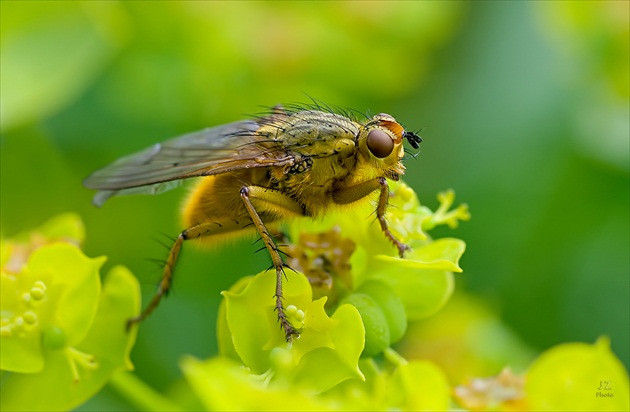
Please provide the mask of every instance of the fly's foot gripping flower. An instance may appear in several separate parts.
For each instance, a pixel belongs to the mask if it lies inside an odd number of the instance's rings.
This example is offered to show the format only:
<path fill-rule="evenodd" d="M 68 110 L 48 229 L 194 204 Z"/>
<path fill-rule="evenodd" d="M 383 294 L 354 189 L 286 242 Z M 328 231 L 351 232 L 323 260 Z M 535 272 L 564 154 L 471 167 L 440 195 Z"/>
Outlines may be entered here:
<path fill-rule="evenodd" d="M 313 300 L 311 287 L 306 277 L 297 272 L 287 271 L 284 286 L 284 295 L 286 311 L 294 327 L 300 327 L 300 336 L 287 343 L 279 331 L 273 308 L 276 301 L 267 293 L 275 285 L 275 272 L 269 271 L 238 282 L 228 291 L 223 293 L 225 299 L 221 306 L 218 323 L 218 333 L 220 353 L 241 362 L 256 375 L 273 371 L 274 379 L 286 380 L 318 392 L 326 390 L 346 379 L 363 377 L 357 365 L 364 343 L 364 329 L 358 311 L 351 305 L 340 305 L 330 317 L 324 309 L 327 297 Z M 281 348 L 286 356 L 278 357 L 277 348 Z M 335 370 L 335 375 L 325 372 Z"/>

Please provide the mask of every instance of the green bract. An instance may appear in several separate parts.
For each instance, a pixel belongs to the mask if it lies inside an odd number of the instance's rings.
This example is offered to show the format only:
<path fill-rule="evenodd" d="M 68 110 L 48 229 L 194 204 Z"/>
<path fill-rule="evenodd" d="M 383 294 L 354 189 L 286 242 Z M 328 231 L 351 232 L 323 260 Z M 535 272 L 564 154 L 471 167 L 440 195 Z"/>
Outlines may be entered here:
<path fill-rule="evenodd" d="M 55 350 L 68 346 L 73 348 L 84 339 L 91 325 L 95 312 L 101 285 L 98 273 L 105 259 L 101 258 L 92 259 L 85 257 L 77 247 L 66 243 L 54 243 L 43 246 L 32 253 L 26 265 L 20 274 L 2 273 L 2 370 L 24 373 L 40 372 L 44 367 L 44 351 L 48 348 Z"/>
<path fill-rule="evenodd" d="M 601 338 L 593 345 L 582 343 L 570 343 L 559 345 L 543 353 L 532 365 L 527 373 L 525 386 L 529 405 L 532 410 L 577 410 L 600 411 L 630 411 L 630 386 L 628 376 L 622 363 L 610 350 L 610 344 L 607 338 Z"/>
<path fill-rule="evenodd" d="M 253 373 L 258 374 L 272 370 L 282 379 L 287 379 L 312 390 L 323 391 L 346 379 L 363 377 L 357 365 L 364 343 L 364 331 L 359 312 L 351 305 L 341 305 L 330 318 L 324 310 L 325 298 L 313 301 L 310 285 L 304 275 L 287 270 L 284 285 L 284 303 L 293 325 L 300 330 L 300 337 L 289 343 L 285 342 L 284 336 L 279 327 L 275 310 L 275 299 L 269 293 L 275 286 L 275 271 L 266 271 L 250 279 L 245 287 L 239 281 L 235 289 L 242 292 L 230 291 L 223 293 L 226 299 L 225 314 L 232 344 L 226 343 L 224 326 L 220 326 L 220 340 L 224 342 L 221 346 L 222 353 L 228 355 L 236 354 Z M 292 305 L 295 309 L 289 310 Z"/>
<path fill-rule="evenodd" d="M 389 287 L 385 283 L 374 280 L 370 280 L 362 284 L 357 291 L 359 293 L 364 293 L 370 296 L 378 305 L 382 311 L 388 325 L 390 332 L 390 339 L 391 343 L 395 343 L 403 337 L 407 328 L 407 318 L 404 305 L 398 295 Z"/>
<path fill-rule="evenodd" d="M 360 314 L 365 330 L 365 343 L 362 355 L 368 357 L 377 355 L 392 344 L 390 330 L 388 320 L 385 316 L 382 309 L 371 296 L 364 293 L 353 293 L 346 297 L 342 302 L 354 306 Z"/>
<path fill-rule="evenodd" d="M 260 411 L 301 410 L 331 410 L 331 405 L 308 393 L 297 390 L 291 390 L 284 386 L 270 386 L 264 378 L 250 374 L 237 363 L 223 357 L 213 358 L 202 362 L 192 357 L 184 357 L 181 362 L 181 367 L 188 382 L 206 410 L 213 411 L 244 410 Z"/>
<path fill-rule="evenodd" d="M 391 194 L 386 217 L 392 233 L 412 248 L 401 259 L 396 249 L 383 233 L 379 223 L 374 220 L 368 207 L 359 207 L 354 210 L 330 213 L 326 218 L 317 221 L 299 220 L 289 226 L 290 238 L 299 245 L 287 251 L 288 255 L 304 255 L 331 263 L 333 273 L 317 274 L 318 268 L 305 266 L 303 259 L 289 263 L 309 274 L 309 278 L 334 279 L 329 291 L 318 289 L 318 294 L 330 295 L 333 303 L 340 301 L 356 304 L 361 313 L 367 333 L 367 350 L 364 356 L 372 356 L 401 338 L 404 333 L 407 321 L 414 321 L 430 316 L 441 308 L 448 300 L 454 288 L 453 272 L 462 272 L 458 262 L 465 249 L 465 243 L 459 239 L 449 238 L 432 240 L 425 232 L 442 223 L 454 227 L 459 220 L 470 219 L 466 204 L 449 211 L 454 199 L 454 194 L 451 190 L 438 195 L 441 204 L 435 213 L 421 205 L 412 189 L 401 182 L 394 182 L 390 184 Z M 370 298 L 375 299 L 374 292 L 379 289 L 392 291 L 391 296 L 379 302 L 382 313 L 364 297 L 351 295 L 366 285 L 376 281 L 379 286 L 371 287 Z M 321 255 L 311 257 L 313 243 L 329 246 L 333 250 L 325 255 L 318 246 L 317 252 Z M 332 259 L 348 254 L 346 266 Z M 352 245 L 350 252 L 343 239 L 349 239 Z M 338 269 L 347 267 L 349 273 Z"/>
<path fill-rule="evenodd" d="M 183 365 L 185 373 L 208 408 L 239 408 L 250 409 L 266 405 L 272 409 L 303 409 L 303 405 L 287 405 L 277 391 L 289 387 L 298 400 L 303 393 L 319 393 L 326 402 L 314 404 L 319 408 L 376 409 L 396 408 L 433 410 L 447 408 L 449 400 L 449 388 L 444 374 L 435 366 L 427 362 L 407 362 L 388 347 L 404 337 L 408 321 L 429 316 L 445 304 L 453 290 L 452 272 L 461 272 L 458 262 L 466 246 L 461 240 L 447 238 L 434 241 L 424 232 L 440 224 L 456 225 L 458 219 L 467 220 L 469 216 L 465 205 L 449 212 L 455 195 L 451 191 L 439 195 L 441 205 L 435 213 L 420 204 L 414 192 L 402 183 L 392 183 L 387 219 L 394 235 L 412 248 L 402 259 L 395 248 L 370 216 L 374 206 L 329 214 L 322 220 L 299 219 L 287 227 L 289 246 L 280 246 L 288 256 L 287 264 L 299 272 L 287 270 L 283 285 L 284 305 L 288 318 L 301 335 L 288 344 L 278 323 L 274 297 L 269 293 L 275 289 L 275 270 L 239 280 L 229 291 L 223 293 L 225 299 L 220 308 L 217 330 L 220 354 L 237 362 L 236 364 L 218 359 L 203 363 L 189 358 Z M 385 353 L 386 369 L 368 358 Z M 224 382 L 233 382 L 241 395 L 232 394 Z M 208 385 L 223 389 L 203 392 Z M 249 371 L 238 370 L 237 364 L 243 364 Z M 202 378 L 206 386 L 199 386 Z"/>
<path fill-rule="evenodd" d="M 396 407 L 402 410 L 423 411 L 437 411 L 446 410 L 449 405 L 450 395 L 450 388 L 446 376 L 440 369 L 430 362 L 424 361 L 411 361 L 411 362 L 400 365 L 395 371 L 387 383 L 387 394 L 385 399 L 385 403 L 389 408 Z"/>
<path fill-rule="evenodd" d="M 43 229 L 23 238 L 28 241 L 6 241 L 3 245 L 1 307 L 1 368 L 4 374 L 1 386 L 1 399 L 4 410 L 45 410 L 70 409 L 82 403 L 99 390 L 116 371 L 132 367 L 128 357 L 136 332 L 124 332 L 125 320 L 139 311 L 139 288 L 136 280 L 126 268 L 118 267 L 111 270 L 101 291 L 99 270 L 106 258 L 87 258 L 74 243 L 83 237 L 81 221 L 73 215 L 63 215 L 45 224 Z"/>

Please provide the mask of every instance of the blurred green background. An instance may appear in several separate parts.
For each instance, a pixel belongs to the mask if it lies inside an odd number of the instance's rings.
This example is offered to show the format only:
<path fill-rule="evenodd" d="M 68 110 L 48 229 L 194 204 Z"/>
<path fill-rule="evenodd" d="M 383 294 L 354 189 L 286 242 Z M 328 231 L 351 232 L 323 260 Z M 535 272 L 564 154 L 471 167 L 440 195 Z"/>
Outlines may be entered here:
<path fill-rule="evenodd" d="M 186 132 L 237 120 L 277 103 L 309 102 L 309 95 L 327 103 L 364 111 L 389 113 L 424 138 L 418 158 L 407 161 L 406 179 L 427 206 L 436 207 L 435 193 L 453 187 L 460 201 L 469 203 L 473 218 L 455 231 L 440 228 L 435 235 L 461 237 L 469 245 L 461 264 L 465 272 L 457 277 L 458 287 L 481 297 L 524 342 L 538 351 L 567 340 L 593 342 L 600 334 L 610 335 L 613 349 L 628 367 L 629 357 L 629 49 L 628 2 L 299 2 L 1 2 L 1 236 L 10 236 L 67 210 L 81 214 L 87 227 L 86 254 L 108 256 L 108 265 L 125 264 L 141 279 L 145 303 L 152 295 L 162 273 L 149 259 L 166 257 L 161 241 L 180 233 L 179 210 L 186 188 L 161 195 L 115 198 L 98 210 L 90 204 L 92 194 L 80 184 L 89 173 L 123 155 Z M 160 390 L 168 387 L 179 375 L 177 361 L 183 353 L 205 358 L 217 353 L 213 330 L 221 292 L 241 276 L 253 274 L 268 266 L 268 260 L 249 239 L 210 251 L 188 246 L 183 252 L 172 295 L 142 326 L 133 356 L 138 375 Z"/>

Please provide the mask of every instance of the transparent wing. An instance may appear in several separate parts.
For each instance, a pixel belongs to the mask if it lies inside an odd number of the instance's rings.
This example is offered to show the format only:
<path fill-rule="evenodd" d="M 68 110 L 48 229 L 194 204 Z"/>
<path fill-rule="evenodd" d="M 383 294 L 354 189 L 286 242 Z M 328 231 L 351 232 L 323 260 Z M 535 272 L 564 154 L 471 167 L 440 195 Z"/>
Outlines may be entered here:
<path fill-rule="evenodd" d="M 173 188 L 179 185 L 178 180 L 192 177 L 217 174 L 239 169 L 290 164 L 293 158 L 287 154 L 281 142 L 257 132 L 260 126 L 258 122 L 249 120 L 237 122 L 211 128 L 185 135 L 156 144 L 144 150 L 119 159 L 102 169 L 95 172 L 83 182 L 86 187 L 101 191 L 94 196 L 94 203 L 100 206 L 109 198 L 116 195 L 143 193 L 144 194 L 157 194 Z"/>

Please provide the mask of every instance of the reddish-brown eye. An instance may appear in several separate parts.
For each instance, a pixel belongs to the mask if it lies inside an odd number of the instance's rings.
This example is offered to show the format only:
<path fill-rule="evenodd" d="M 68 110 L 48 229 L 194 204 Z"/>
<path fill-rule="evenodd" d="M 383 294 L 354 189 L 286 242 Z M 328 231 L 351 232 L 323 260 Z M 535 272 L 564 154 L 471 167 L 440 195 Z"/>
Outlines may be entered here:
<path fill-rule="evenodd" d="M 367 146 L 370 151 L 375 157 L 380 158 L 384 158 L 388 156 L 392 153 L 394 147 L 394 143 L 392 139 L 388 134 L 381 130 L 376 129 L 371 131 L 370 131 L 367 137 Z"/>

